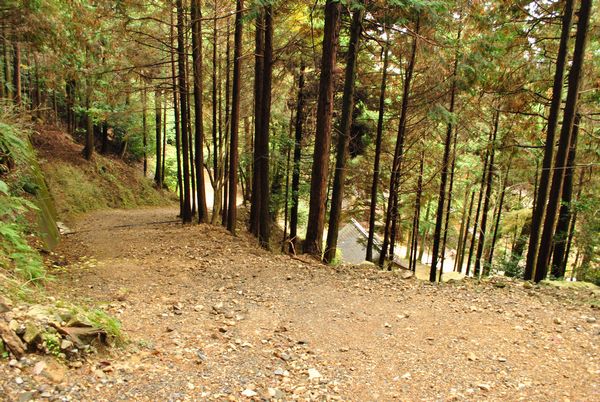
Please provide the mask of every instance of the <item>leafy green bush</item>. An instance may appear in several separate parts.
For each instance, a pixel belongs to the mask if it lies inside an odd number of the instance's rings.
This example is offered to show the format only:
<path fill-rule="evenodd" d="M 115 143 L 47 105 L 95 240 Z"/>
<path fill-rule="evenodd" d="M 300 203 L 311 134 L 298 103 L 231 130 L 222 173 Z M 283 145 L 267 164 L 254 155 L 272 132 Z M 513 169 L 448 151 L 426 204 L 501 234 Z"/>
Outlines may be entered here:
<path fill-rule="evenodd" d="M 504 275 L 508 277 L 518 278 L 522 278 L 524 273 L 523 267 L 519 265 L 519 260 L 511 258 L 512 257 L 508 257 L 499 263 L 499 268 L 498 266 L 499 271 L 504 271 Z"/>

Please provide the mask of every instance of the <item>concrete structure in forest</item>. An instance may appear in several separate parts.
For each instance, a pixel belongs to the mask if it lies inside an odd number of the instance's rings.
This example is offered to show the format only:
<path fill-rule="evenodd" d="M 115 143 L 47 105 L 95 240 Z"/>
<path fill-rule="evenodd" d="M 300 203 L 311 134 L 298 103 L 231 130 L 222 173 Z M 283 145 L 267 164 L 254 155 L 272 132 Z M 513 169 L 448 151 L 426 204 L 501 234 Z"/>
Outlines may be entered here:
<path fill-rule="evenodd" d="M 359 264 L 365 261 L 366 251 L 366 247 L 368 236 L 368 232 L 359 222 L 352 218 L 351 221 L 347 224 L 339 231 L 337 248 L 341 253 L 341 260 L 346 263 Z M 375 236 L 373 254 L 374 261 L 378 261 L 381 250 L 381 241 Z M 394 258 L 394 264 L 398 267 L 408 269 L 408 267 L 400 261 L 399 257 L 396 255 Z"/>

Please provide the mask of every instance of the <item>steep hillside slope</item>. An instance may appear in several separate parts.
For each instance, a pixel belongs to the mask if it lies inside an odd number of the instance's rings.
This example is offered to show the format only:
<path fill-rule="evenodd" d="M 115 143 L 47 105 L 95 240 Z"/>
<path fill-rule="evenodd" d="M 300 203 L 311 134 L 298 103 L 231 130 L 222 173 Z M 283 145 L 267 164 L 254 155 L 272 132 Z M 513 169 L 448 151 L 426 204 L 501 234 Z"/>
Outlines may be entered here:
<path fill-rule="evenodd" d="M 155 189 L 152 180 L 143 176 L 141 167 L 129 165 L 117 157 L 95 154 L 92 161 L 86 161 L 82 156 L 83 146 L 75 142 L 71 136 L 58 128 L 50 126 L 37 127 L 32 139 L 37 152 L 39 160 L 60 218 L 67 220 L 80 213 L 107 208 L 130 208 L 151 205 L 165 205 L 173 202 L 173 194 Z"/>

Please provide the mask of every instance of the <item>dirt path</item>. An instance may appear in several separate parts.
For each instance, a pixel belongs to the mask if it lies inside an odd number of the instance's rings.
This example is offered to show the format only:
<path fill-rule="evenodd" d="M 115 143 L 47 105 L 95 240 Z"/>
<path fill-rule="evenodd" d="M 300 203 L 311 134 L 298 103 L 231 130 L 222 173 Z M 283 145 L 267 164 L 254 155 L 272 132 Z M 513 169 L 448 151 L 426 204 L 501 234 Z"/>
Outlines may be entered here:
<path fill-rule="evenodd" d="M 130 342 L 126 348 L 71 370 L 67 381 L 57 392 L 74 400 L 112 401 L 119 400 L 241 400 L 250 398 L 369 400 L 568 400 L 585 401 L 600 400 L 599 310 L 589 307 L 590 292 L 541 288 L 525 289 L 521 284 L 498 285 L 469 282 L 435 286 L 383 272 L 345 268 L 335 269 L 257 250 L 248 236 L 232 237 L 224 230 L 206 225 L 183 227 L 173 221 L 174 209 L 143 209 L 130 211 L 109 211 L 90 214 L 75 226 L 76 233 L 65 239 L 60 250 L 73 262 L 80 256 L 94 257 L 90 264 L 75 264 L 52 285 L 51 291 L 63 298 L 101 305 L 119 317 Z"/>

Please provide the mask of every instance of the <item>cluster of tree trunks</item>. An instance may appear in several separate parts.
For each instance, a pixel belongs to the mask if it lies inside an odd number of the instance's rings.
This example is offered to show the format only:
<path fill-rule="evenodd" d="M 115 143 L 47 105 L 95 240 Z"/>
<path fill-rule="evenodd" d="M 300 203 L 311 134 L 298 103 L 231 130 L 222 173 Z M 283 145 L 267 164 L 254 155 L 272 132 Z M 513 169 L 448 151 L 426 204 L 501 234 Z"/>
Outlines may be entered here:
<path fill-rule="evenodd" d="M 173 0 L 169 34 L 170 86 L 152 84 L 152 77 L 140 73 L 139 90 L 142 112 L 143 172 L 148 174 L 149 137 L 148 104 L 153 102 L 156 152 L 154 180 L 157 187 L 164 187 L 167 140 L 167 108 L 172 104 L 175 139 L 178 190 L 180 194 L 180 216 L 184 223 L 209 221 L 204 179 L 207 171 L 215 191 L 211 223 L 220 223 L 236 234 L 238 184 L 245 185 L 244 200 L 251 197 L 249 228 L 263 248 L 270 248 L 271 230 L 280 207 L 272 205 L 271 194 L 281 192 L 285 182 L 285 199 L 283 249 L 295 253 L 299 251 L 298 208 L 300 200 L 301 162 L 306 112 L 305 66 L 302 61 L 297 76 L 297 98 L 290 116 L 290 135 L 293 145 L 287 147 L 285 168 L 271 166 L 271 99 L 274 59 L 274 11 L 271 2 L 259 3 L 257 10 L 255 35 L 253 136 L 245 141 L 252 156 L 251 171 L 240 169 L 238 150 L 239 145 L 241 69 L 243 56 L 244 0 L 236 1 L 232 60 L 230 56 L 230 21 L 226 16 L 226 67 L 222 68 L 218 51 L 219 18 L 216 2 L 212 19 L 211 129 L 212 145 L 205 162 L 204 92 L 202 10 L 200 0 L 190 0 L 189 14 L 186 0 Z M 564 4 L 543 158 L 536 177 L 532 215 L 515 235 L 510 258 L 511 264 L 517 265 L 527 246 L 524 279 L 539 282 L 547 277 L 549 267 L 553 277 L 564 278 L 577 216 L 574 201 L 580 198 L 585 172 L 580 172 L 577 193 L 573 198 L 579 122 L 578 103 L 591 11 L 591 0 L 581 0 L 577 14 L 574 0 L 566 0 Z M 361 0 L 353 10 L 345 59 L 345 74 L 337 136 L 332 136 L 337 56 L 343 7 L 339 1 L 327 0 L 325 6 L 322 53 L 320 61 L 314 151 L 312 158 L 307 232 L 301 250 L 331 263 L 335 261 L 342 210 L 354 108 L 358 58 L 366 4 Z M 491 129 L 482 154 L 482 169 L 478 189 L 465 189 L 453 270 L 475 276 L 488 275 L 491 269 L 510 177 L 511 159 L 502 170 L 502 154 L 496 155 L 503 135 L 499 132 L 503 115 L 499 101 L 493 109 Z M 434 202 L 435 216 L 431 246 L 430 281 L 442 280 L 448 242 L 452 241 L 450 220 L 453 203 L 459 129 L 454 115 L 459 96 L 461 26 L 457 36 L 457 46 L 449 88 L 448 122 L 446 126 L 437 198 L 424 200 L 425 149 L 420 149 L 411 227 L 407 234 L 407 256 L 410 269 L 415 270 L 426 249 L 430 205 Z M 401 187 L 411 101 L 411 87 L 419 49 L 421 17 L 415 12 L 412 44 L 402 76 L 402 93 L 397 131 L 383 219 L 383 239 L 377 264 L 391 269 L 399 234 Z M 55 90 L 52 102 L 55 119 L 61 112 L 70 133 L 83 132 L 83 157 L 92 160 L 99 138 L 101 154 L 110 152 L 110 125 L 105 121 L 95 122 L 93 114 L 95 77 L 89 76 L 79 81 L 74 77 L 67 79 L 64 86 L 64 110 L 59 110 Z M 3 68 L 0 97 L 11 99 L 17 108 L 27 107 L 34 112 L 50 100 L 39 79 L 37 61 L 33 54 L 33 68 L 22 69 L 22 58 L 30 59 L 16 30 L 3 23 L 1 27 Z M 382 65 L 369 211 L 369 229 L 365 258 L 372 262 L 374 255 L 386 95 L 390 54 L 385 23 L 381 55 Z M 567 57 L 574 18 L 577 22 L 572 60 Z M 326 245 L 322 247 L 328 201 L 330 205 Z M 335 168 L 330 171 L 330 150 L 335 139 Z M 569 65 L 566 100 L 561 99 L 566 70 Z M 128 149 L 126 135 L 119 152 L 124 155 Z M 250 119 L 244 119 L 247 134 L 251 132 Z M 190 51 L 187 32 L 191 32 L 191 61 Z M 421 213 L 425 202 L 427 206 L 424 220 Z"/>
<path fill-rule="evenodd" d="M 567 96 L 564 107 L 563 120 L 554 162 L 552 168 L 543 166 L 539 193 L 536 198 L 536 206 L 534 210 L 527 262 L 525 273 L 525 279 L 533 279 L 536 283 L 546 278 L 551 257 L 553 240 L 555 236 L 561 197 L 564 189 L 568 189 L 569 183 L 564 186 L 570 150 L 578 131 L 574 130 L 584 57 L 591 11 L 591 0 L 582 0 L 579 11 L 573 56 L 569 72 Z M 560 107 L 560 96 L 562 84 L 562 72 L 566 57 L 567 45 L 570 29 L 570 18 L 566 15 L 572 12 L 573 6 L 571 0 L 567 0 L 563 21 L 563 33 L 561 37 L 561 46 L 557 60 L 556 76 L 559 76 L 560 82 L 555 84 L 555 92 L 553 92 L 553 104 L 557 101 Z M 554 143 L 554 136 L 548 131 L 547 145 L 545 149 L 544 160 L 548 159 L 552 160 L 552 154 Z M 541 188 L 550 184 L 550 190 L 547 196 Z M 538 238 L 533 234 L 540 234 L 538 247 Z M 558 109 L 555 118 L 558 119 Z"/>

